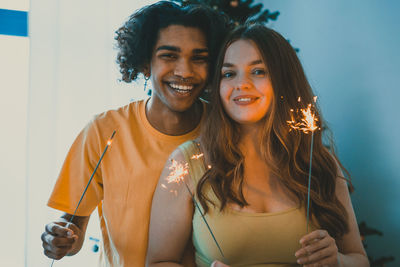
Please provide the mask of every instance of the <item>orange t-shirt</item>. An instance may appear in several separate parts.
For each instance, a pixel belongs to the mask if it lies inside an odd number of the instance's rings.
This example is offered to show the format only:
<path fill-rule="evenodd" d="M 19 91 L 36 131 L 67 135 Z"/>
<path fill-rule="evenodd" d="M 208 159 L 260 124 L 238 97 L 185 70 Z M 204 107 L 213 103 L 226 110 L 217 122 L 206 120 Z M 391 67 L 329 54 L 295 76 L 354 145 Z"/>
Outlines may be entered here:
<path fill-rule="evenodd" d="M 73 214 L 83 191 L 113 131 L 116 130 L 116 134 L 95 175 L 80 205 L 76 215 L 81 216 L 89 216 L 97 206 L 103 238 L 101 266 L 144 266 L 148 240 L 148 228 L 150 216 L 152 197 L 163 167 L 168 157 L 176 147 L 187 140 L 194 139 L 198 136 L 201 123 L 192 131 L 182 136 L 172 136 L 161 133 L 152 127 L 145 116 L 145 100 L 133 102 L 126 106 L 97 115 L 81 132 L 70 149 L 48 203 L 50 207 Z"/>

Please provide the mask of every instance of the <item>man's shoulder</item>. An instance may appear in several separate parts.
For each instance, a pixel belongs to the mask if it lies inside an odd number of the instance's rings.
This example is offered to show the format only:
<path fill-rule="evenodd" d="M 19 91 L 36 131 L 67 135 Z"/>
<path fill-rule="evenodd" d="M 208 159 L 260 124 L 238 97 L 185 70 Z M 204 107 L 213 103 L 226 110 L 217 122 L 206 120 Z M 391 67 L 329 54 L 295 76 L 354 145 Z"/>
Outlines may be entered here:
<path fill-rule="evenodd" d="M 145 100 L 138 100 L 136 101 L 130 102 L 129 104 L 113 109 L 111 109 L 101 113 L 94 116 L 92 122 L 96 124 L 101 125 L 105 124 L 107 125 L 115 123 L 120 123 L 126 121 L 134 122 L 140 115 L 140 110 L 145 104 Z"/>

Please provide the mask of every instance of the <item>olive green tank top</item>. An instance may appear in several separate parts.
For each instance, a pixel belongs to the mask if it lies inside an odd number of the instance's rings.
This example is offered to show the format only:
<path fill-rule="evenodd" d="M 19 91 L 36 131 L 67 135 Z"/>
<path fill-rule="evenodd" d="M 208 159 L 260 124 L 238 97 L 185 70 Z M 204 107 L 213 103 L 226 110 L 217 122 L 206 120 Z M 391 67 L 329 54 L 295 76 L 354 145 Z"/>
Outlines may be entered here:
<path fill-rule="evenodd" d="M 295 252 L 300 248 L 299 239 L 306 234 L 306 216 L 303 208 L 298 207 L 279 212 L 265 213 L 252 213 L 236 211 L 227 207 L 221 213 L 218 206 L 214 208 L 211 204 L 209 211 L 205 217 L 221 249 L 222 255 L 207 227 L 198 208 L 195 208 L 192 222 L 193 232 L 193 242 L 195 249 L 195 258 L 197 266 L 210 266 L 215 259 L 231 266 L 251 266 L 255 267 L 264 266 L 276 267 L 285 266 L 297 266 L 296 261 Z M 205 172 L 206 168 L 203 160 L 193 159 L 192 156 L 201 153 L 198 144 L 193 141 L 189 141 L 179 146 L 183 153 L 188 164 L 190 175 L 194 184 L 194 189 L 199 180 Z M 211 188 L 206 188 L 207 196 L 216 203 L 219 203 Z M 311 225 L 309 230 L 312 231 L 317 228 Z"/>

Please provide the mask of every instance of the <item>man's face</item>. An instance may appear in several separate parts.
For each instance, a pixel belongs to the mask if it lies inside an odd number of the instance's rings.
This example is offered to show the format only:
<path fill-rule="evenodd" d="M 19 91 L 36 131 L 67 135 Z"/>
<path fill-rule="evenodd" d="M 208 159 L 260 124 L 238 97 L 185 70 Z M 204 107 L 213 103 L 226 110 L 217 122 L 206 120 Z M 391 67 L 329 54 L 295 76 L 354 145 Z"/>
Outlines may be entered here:
<path fill-rule="evenodd" d="M 190 108 L 194 103 L 206 85 L 208 73 L 208 51 L 206 39 L 204 35 L 200 29 L 178 25 L 171 25 L 161 30 L 154 49 L 150 65 L 151 79 L 154 89 L 152 97 L 157 98 L 157 103 L 167 106 L 170 109 L 177 112 L 183 112 Z"/>

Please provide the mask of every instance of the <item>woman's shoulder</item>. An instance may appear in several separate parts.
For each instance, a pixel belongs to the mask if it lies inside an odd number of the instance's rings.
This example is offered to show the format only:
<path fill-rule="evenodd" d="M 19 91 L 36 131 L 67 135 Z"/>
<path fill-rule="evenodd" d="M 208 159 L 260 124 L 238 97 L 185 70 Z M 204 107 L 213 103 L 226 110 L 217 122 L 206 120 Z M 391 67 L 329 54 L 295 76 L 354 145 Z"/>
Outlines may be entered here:
<path fill-rule="evenodd" d="M 190 161 L 191 158 L 192 160 L 192 156 L 197 154 L 201 153 L 199 140 L 197 139 L 193 140 L 189 140 L 183 143 L 178 147 L 174 153 L 181 154 L 184 158 L 185 156 L 186 161 Z"/>

